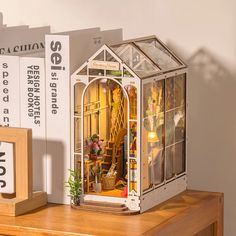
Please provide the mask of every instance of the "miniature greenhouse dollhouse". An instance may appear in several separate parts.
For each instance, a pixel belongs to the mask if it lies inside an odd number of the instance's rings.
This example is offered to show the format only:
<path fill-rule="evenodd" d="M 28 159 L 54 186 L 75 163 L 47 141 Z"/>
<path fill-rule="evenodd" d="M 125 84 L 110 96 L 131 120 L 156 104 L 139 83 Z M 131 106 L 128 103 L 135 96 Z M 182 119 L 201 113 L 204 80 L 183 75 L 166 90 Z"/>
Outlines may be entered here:
<path fill-rule="evenodd" d="M 119 203 L 125 205 L 129 210 L 142 212 L 179 193 L 186 189 L 186 85 L 187 69 L 185 64 L 177 57 L 159 40 L 155 36 L 123 42 L 119 45 L 109 46 L 104 45 L 91 57 L 72 75 L 71 92 L 71 101 L 73 114 L 71 119 L 72 139 L 72 161 L 74 168 L 80 170 L 83 188 L 82 201 L 89 201 Z"/>

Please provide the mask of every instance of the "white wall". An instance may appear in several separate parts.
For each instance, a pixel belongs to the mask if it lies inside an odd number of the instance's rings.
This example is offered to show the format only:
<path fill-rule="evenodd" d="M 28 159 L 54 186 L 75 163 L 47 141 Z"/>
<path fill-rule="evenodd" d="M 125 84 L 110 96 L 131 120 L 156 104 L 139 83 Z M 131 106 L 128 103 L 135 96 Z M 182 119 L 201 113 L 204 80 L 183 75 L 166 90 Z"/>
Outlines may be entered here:
<path fill-rule="evenodd" d="M 4 15 L 4 23 L 9 25 L 28 24 L 32 26 L 51 25 L 53 31 L 58 31 L 99 26 L 103 29 L 124 28 L 124 38 L 136 37 L 155 34 L 163 40 L 190 64 L 189 101 L 190 105 L 189 122 L 189 145 L 188 162 L 189 180 L 188 184 L 189 188 L 225 192 L 225 236 L 231 236 L 236 234 L 236 206 L 235 202 L 236 196 L 236 154 L 236 110 L 235 106 L 236 96 L 236 16 L 235 12 L 236 6 L 236 0 L 200 0 L 196 1 L 184 0 L 121 0 L 117 1 L 105 0 L 94 1 L 88 0 L 43 0 L 39 1 L 25 0 L 14 0 L 8 1 L 0 0 L 1 11 Z M 192 55 L 196 56 L 189 60 Z"/>

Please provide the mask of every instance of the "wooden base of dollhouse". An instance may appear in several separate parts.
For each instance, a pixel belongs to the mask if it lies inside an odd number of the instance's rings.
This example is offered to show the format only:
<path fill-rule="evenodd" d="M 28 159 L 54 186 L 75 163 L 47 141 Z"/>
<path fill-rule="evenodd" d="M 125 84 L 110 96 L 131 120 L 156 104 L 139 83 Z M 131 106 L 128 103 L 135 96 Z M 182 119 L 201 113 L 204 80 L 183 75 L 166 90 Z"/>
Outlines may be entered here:
<path fill-rule="evenodd" d="M 164 185 L 159 187 L 154 190 L 147 193 L 142 196 L 141 207 L 141 213 L 146 211 L 163 202 L 171 198 L 180 193 L 185 191 L 187 187 L 187 180 L 186 175 L 184 175 L 174 180 L 169 182 Z"/>
<path fill-rule="evenodd" d="M 82 210 L 98 212 L 114 214 L 115 215 L 135 215 L 140 213 L 140 211 L 135 211 L 129 210 L 127 206 L 124 204 L 114 203 L 104 202 L 90 201 L 86 201 L 82 203 L 81 202 L 80 206 L 71 205 L 72 207 L 78 210 Z"/>
<path fill-rule="evenodd" d="M 27 199 L 23 199 L 13 198 L 9 199 L 5 198 L 0 198 L 0 215 L 9 216 L 16 216 L 21 215 L 28 212 L 38 208 L 46 205 L 47 203 L 47 194 L 46 192 L 42 192 L 38 191 L 40 192 L 35 192 L 33 193 L 31 198 Z"/>

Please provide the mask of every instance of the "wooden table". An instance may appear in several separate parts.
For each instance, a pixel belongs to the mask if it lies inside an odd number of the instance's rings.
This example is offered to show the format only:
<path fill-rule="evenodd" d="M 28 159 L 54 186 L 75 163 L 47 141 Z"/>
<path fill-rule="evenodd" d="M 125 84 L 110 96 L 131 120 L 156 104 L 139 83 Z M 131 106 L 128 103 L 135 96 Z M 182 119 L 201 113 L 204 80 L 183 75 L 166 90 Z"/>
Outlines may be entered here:
<path fill-rule="evenodd" d="M 113 236 L 118 235 L 147 235 L 170 236 L 187 236 L 194 235 L 201 236 L 212 235 L 223 236 L 223 193 L 217 193 L 194 191 L 189 190 L 175 197 L 143 214 L 131 216 L 120 216 L 72 209 L 69 205 L 48 204 L 48 206 L 24 215 L 16 217 L 12 217 L 0 216 L 0 234 L 7 235 L 37 236 L 58 235 L 70 236 L 81 235 L 109 235 Z"/>

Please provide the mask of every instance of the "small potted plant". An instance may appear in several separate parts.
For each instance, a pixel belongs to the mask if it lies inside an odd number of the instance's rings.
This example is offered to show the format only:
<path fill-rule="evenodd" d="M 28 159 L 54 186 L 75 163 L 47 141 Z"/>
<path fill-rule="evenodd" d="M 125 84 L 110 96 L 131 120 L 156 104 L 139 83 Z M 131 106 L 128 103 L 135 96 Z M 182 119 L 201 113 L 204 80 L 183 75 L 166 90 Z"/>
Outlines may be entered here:
<path fill-rule="evenodd" d="M 103 140 L 99 139 L 99 136 L 97 134 L 93 134 L 89 141 L 88 140 L 87 147 L 89 151 L 89 156 L 90 160 L 91 160 L 95 161 L 101 157 L 102 153 L 102 146 Z"/>
<path fill-rule="evenodd" d="M 82 193 L 82 183 L 80 174 L 78 170 L 75 170 L 69 169 L 70 174 L 67 182 L 65 183 L 67 188 L 69 188 L 69 196 L 70 196 L 72 201 L 72 205 L 79 206 L 80 204 L 80 197 Z"/>

